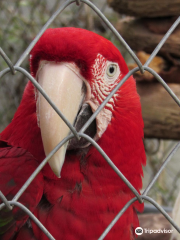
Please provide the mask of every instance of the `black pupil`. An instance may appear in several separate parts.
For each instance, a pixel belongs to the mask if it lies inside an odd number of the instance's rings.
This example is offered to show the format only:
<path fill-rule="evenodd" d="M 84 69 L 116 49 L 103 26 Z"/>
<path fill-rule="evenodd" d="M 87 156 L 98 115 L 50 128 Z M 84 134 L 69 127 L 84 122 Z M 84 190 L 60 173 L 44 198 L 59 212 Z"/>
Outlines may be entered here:
<path fill-rule="evenodd" d="M 114 67 L 112 65 L 109 69 L 109 73 L 110 71 L 111 75 L 114 71 Z"/>

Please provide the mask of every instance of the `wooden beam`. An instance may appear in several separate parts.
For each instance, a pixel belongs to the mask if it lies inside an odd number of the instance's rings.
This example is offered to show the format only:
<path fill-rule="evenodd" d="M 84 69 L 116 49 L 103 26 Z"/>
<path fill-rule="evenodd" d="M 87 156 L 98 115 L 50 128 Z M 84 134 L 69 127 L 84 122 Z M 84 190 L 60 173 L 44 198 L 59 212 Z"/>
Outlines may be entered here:
<path fill-rule="evenodd" d="M 120 14 L 124 14 L 133 16 L 142 17 L 148 17 L 152 18 L 153 17 L 172 16 L 179 15 L 180 9 L 180 1 L 178 0 L 129 0 L 108 0 L 109 5 L 116 11 L 120 13 Z"/>
<path fill-rule="evenodd" d="M 156 83 L 152 82 L 151 83 L 143 82 L 141 83 L 137 83 L 137 90 L 141 98 L 142 111 L 145 127 L 144 129 L 145 137 L 150 138 L 172 139 L 176 140 L 180 140 L 180 108 L 160 83 Z M 174 93 L 180 98 L 180 84 L 168 84 Z"/>
<path fill-rule="evenodd" d="M 163 37 L 165 32 L 169 28 L 168 21 L 167 21 L 160 19 L 152 20 L 148 19 L 144 20 L 140 19 L 125 18 L 124 20 L 117 21 L 116 28 L 118 31 L 133 50 L 138 51 L 144 51 L 148 53 L 152 53 L 152 52 L 159 43 Z M 168 54 L 171 56 L 175 56 L 180 57 L 180 43 L 179 39 L 180 33 L 180 26 L 178 26 L 176 30 L 172 33 L 163 45 L 160 50 L 159 53 L 163 55 L 163 56 Z M 180 65 L 178 61 L 177 60 L 177 65 Z M 171 60 L 174 61 L 175 59 Z M 176 62 L 173 63 L 176 64 Z"/>

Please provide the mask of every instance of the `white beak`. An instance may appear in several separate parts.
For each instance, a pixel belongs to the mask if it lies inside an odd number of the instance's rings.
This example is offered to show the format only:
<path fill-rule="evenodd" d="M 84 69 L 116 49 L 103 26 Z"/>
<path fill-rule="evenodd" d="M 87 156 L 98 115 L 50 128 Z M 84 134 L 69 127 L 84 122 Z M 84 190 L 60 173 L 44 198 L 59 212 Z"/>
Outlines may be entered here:
<path fill-rule="evenodd" d="M 83 79 L 79 73 L 79 69 L 72 63 L 63 63 L 47 62 L 41 65 L 37 75 L 39 83 L 46 93 L 68 120 L 72 125 L 76 118 L 79 108 L 82 103 L 84 95 L 82 91 L 83 83 Z M 44 149 L 46 156 L 54 149 L 55 146 L 67 136 L 69 135 L 70 131 L 68 127 L 60 117 L 45 99 L 40 93 L 38 93 L 37 102 L 37 115 L 39 124 L 41 131 L 42 138 Z M 61 170 L 64 162 L 66 151 L 67 146 L 68 142 L 65 143 L 51 158 L 49 161 L 50 167 L 57 177 L 60 177 Z"/>

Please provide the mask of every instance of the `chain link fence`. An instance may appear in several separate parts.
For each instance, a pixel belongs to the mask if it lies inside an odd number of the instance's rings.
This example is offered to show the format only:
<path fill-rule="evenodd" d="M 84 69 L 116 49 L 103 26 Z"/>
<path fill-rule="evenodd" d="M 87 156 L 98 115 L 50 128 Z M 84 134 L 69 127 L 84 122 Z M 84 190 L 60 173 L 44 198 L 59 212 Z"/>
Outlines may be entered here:
<path fill-rule="evenodd" d="M 6 207 L 10 210 L 15 206 L 20 208 L 29 215 L 29 216 L 39 227 L 46 235 L 50 239 L 54 239 L 51 234 L 27 208 L 17 201 L 37 175 L 53 155 L 61 146 L 74 137 L 78 138 L 83 137 L 93 145 L 101 154 L 108 163 L 118 175 L 127 185 L 136 196 L 128 202 L 104 231 L 98 240 L 104 239 L 105 237 L 114 225 L 123 214 L 129 206 L 138 200 L 141 204 L 145 200 L 155 206 L 165 217 L 180 234 L 180 229 L 162 207 L 155 201 L 151 197 L 147 196 L 150 190 L 157 180 L 159 176 L 180 146 L 180 142 L 178 142 L 165 160 L 148 186 L 141 195 L 137 191 L 119 170 L 95 141 L 84 133 L 88 127 L 111 98 L 116 92 L 125 82 L 128 78 L 136 72 L 139 71 L 143 74 L 145 70 L 153 75 L 159 81 L 176 103 L 180 106 L 180 101 L 178 98 L 159 75 L 152 69 L 148 66 L 164 43 L 180 22 L 180 17 L 177 19 L 154 50 L 144 65 L 142 65 L 140 61 L 130 47 L 104 15 L 93 3 L 87 0 L 68 0 L 62 4 L 59 8 L 50 18 L 46 23 L 15 64 L 13 64 L 1 47 L 0 50 L 0 54 L 8 66 L 8 68 L 6 68 L 0 72 L 0 79 L 8 73 L 10 73 L 14 76 L 17 72 L 21 72 L 23 76 L 27 77 L 44 97 L 52 107 L 68 126 L 71 130 L 71 134 L 60 142 L 46 158 L 42 162 L 29 178 L 27 180 L 11 201 L 8 201 L 0 190 L 0 197 L 3 203 L 0 206 L 0 210 Z M 69 123 L 65 117 L 53 103 L 35 79 L 21 66 L 32 49 L 44 32 L 63 10 L 71 4 L 75 4 L 80 7 L 82 3 L 83 3 L 90 7 L 99 16 L 106 26 L 113 34 L 119 42 L 123 45 L 125 49 L 131 56 L 138 66 L 130 71 L 112 91 L 82 128 L 78 133 L 73 126 Z"/>

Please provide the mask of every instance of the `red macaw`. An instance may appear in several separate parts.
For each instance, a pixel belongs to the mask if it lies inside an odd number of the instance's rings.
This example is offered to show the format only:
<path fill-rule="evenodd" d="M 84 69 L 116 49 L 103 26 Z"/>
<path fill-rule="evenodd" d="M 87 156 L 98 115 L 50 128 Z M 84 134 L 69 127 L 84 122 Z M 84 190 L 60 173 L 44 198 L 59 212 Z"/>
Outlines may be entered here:
<path fill-rule="evenodd" d="M 95 148 L 85 140 L 71 140 L 57 151 L 18 200 L 23 204 L 34 214 L 53 236 L 56 240 L 63 239 L 69 240 L 78 239 L 97 239 L 122 208 L 134 195 Z M 84 124 L 86 119 L 90 117 L 112 90 L 128 72 L 127 65 L 117 48 L 108 40 L 92 32 L 83 29 L 73 28 L 47 29 L 31 52 L 30 59 L 31 73 L 36 79 L 56 105 L 78 131 Z M 59 142 L 69 134 L 69 129 L 53 109 L 36 89 L 29 80 L 25 89 L 21 103 L 12 121 L 0 135 L 0 189 L 7 199 L 11 200 L 27 179 L 42 161 Z M 142 186 L 142 166 L 146 160 L 143 142 L 143 123 L 139 95 L 137 94 L 135 80 L 131 76 L 109 101 L 93 122 L 86 132 L 95 140 L 135 188 L 139 191 Z M 19 208 L 15 207 L 11 212 L 4 208 L 0 214 L 0 235 L 2 240 L 17 239 L 15 240 L 34 239 L 43 240 L 48 239 L 35 223 Z M 130 206 L 107 235 L 106 239 L 120 239 L 127 240 L 134 239 L 135 235 L 134 229 L 139 226 L 136 210 L 143 211 L 143 204 L 136 202 Z"/>

